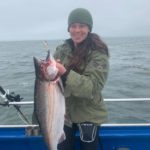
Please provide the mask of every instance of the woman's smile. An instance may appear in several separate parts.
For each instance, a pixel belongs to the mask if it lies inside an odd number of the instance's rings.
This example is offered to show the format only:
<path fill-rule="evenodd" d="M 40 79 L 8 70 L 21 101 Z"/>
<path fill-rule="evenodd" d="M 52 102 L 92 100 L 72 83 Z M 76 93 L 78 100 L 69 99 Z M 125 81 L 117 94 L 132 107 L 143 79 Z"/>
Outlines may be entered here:
<path fill-rule="evenodd" d="M 89 28 L 88 25 L 79 23 L 73 23 L 69 28 L 69 30 L 71 38 L 73 41 L 75 45 L 80 43 L 84 40 L 85 40 L 89 32 Z"/>

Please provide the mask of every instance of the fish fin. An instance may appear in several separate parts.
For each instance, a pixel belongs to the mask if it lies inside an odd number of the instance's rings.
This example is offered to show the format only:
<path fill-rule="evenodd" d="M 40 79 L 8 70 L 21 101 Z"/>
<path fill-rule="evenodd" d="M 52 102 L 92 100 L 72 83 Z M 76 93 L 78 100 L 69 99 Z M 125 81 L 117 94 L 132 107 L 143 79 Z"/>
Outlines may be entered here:
<path fill-rule="evenodd" d="M 58 142 L 59 144 L 65 140 L 66 138 L 66 136 L 64 132 L 63 132 Z"/>

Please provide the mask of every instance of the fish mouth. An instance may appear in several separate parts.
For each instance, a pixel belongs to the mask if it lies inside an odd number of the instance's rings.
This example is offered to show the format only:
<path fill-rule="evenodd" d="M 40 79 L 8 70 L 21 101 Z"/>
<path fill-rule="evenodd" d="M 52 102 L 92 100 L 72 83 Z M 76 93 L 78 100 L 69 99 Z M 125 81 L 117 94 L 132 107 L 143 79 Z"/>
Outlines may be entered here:
<path fill-rule="evenodd" d="M 37 78 L 44 80 L 48 79 L 49 81 L 49 75 L 47 71 L 49 71 L 47 69 L 51 64 L 52 63 L 50 51 L 48 51 L 47 55 L 45 59 L 46 60 L 42 60 L 35 57 L 33 57 L 35 72 L 35 74 Z"/>
<path fill-rule="evenodd" d="M 39 58 L 33 57 L 34 64 L 35 68 L 39 66 L 41 62 L 43 61 L 38 59 Z M 42 60 L 45 61 L 46 62 L 51 61 L 50 55 L 50 51 L 48 49 L 47 55 L 45 60 Z"/>

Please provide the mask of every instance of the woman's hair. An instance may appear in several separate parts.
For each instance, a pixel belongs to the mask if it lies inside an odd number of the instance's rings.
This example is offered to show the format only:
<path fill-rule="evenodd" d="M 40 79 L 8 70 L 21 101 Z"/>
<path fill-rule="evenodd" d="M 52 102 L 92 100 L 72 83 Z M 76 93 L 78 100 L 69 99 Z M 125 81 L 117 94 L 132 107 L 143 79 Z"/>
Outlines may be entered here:
<path fill-rule="evenodd" d="M 97 50 L 106 55 L 109 56 L 108 49 L 107 45 L 103 42 L 97 34 L 93 33 L 89 33 L 86 39 L 75 47 L 73 42 L 72 39 L 69 39 L 65 41 L 71 46 L 71 47 L 73 55 L 73 57 L 71 58 L 68 66 L 66 66 L 68 70 L 72 69 L 79 73 L 82 73 L 83 72 L 85 67 L 85 63 L 87 60 L 88 54 L 89 56 L 92 52 L 93 51 Z M 81 70 L 81 65 L 83 65 L 83 67 Z"/>

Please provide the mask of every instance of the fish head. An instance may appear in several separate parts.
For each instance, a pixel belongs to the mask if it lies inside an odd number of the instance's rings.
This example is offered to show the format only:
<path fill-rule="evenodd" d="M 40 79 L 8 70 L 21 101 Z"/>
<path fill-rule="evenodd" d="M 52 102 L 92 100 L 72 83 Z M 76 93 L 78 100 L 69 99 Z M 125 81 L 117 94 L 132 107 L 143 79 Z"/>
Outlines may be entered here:
<path fill-rule="evenodd" d="M 52 81 L 56 78 L 58 71 L 58 69 L 56 67 L 56 63 L 54 59 L 55 58 L 51 58 L 49 52 L 46 58 L 46 60 L 37 59 L 36 57 L 33 58 L 34 60 L 35 73 L 36 77 L 37 78 L 43 81 Z"/>

